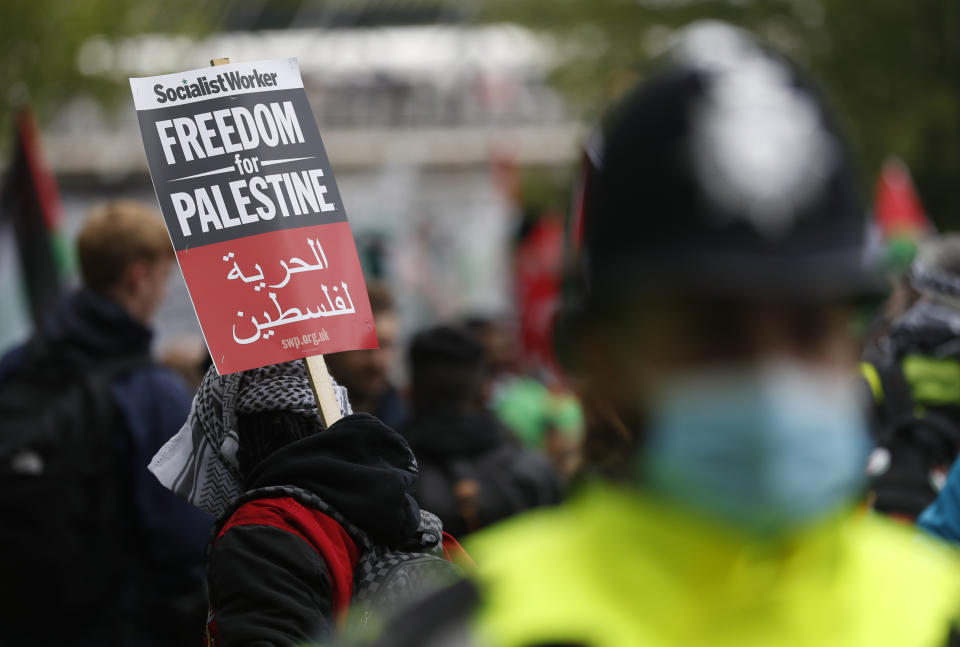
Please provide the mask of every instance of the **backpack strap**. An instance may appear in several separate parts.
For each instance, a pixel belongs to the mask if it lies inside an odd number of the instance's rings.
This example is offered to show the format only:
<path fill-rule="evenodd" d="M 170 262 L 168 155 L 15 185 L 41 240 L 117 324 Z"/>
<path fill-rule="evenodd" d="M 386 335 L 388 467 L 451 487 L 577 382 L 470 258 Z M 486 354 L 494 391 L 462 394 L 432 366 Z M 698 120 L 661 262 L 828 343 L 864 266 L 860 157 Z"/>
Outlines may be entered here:
<path fill-rule="evenodd" d="M 214 526 L 206 554 L 208 577 L 214 546 L 219 539 L 232 528 L 252 525 L 269 526 L 299 537 L 316 551 L 325 564 L 332 592 L 331 604 L 337 622 L 343 624 L 354 592 L 355 570 L 360 559 L 370 549 L 362 544 L 360 536 L 354 534 L 348 529 L 349 523 L 339 513 L 320 498 L 304 490 L 290 486 L 277 486 L 251 490 L 238 499 L 230 509 L 220 516 Z M 340 552 L 343 538 L 334 538 L 344 531 L 350 544 L 345 554 Z M 306 526 L 298 526 L 297 520 L 302 512 L 310 517 L 303 520 Z M 296 506 L 301 508 L 291 507 L 291 499 Z"/>
<path fill-rule="evenodd" d="M 290 497 L 302 504 L 319 510 L 339 523 L 364 554 L 376 548 L 384 548 L 372 540 L 368 534 L 344 517 L 337 509 L 315 494 L 300 487 L 289 485 L 262 487 L 247 491 L 219 516 L 213 525 L 207 549 L 207 557 L 208 561 L 213 544 L 220 535 L 223 527 L 238 508 L 244 504 L 257 499 Z M 429 511 L 421 510 L 417 534 L 409 541 L 397 548 L 409 551 L 442 553 L 443 532 L 441 519 Z"/>
<path fill-rule="evenodd" d="M 443 550 L 443 558 L 448 561 L 469 566 L 475 566 L 473 560 L 457 540 L 450 534 L 443 532 L 443 540 L 442 544 Z"/>
<path fill-rule="evenodd" d="M 370 550 L 374 545 L 366 533 L 346 519 L 340 512 L 317 495 L 302 488 L 290 485 L 268 486 L 249 490 L 239 497 L 219 516 L 213 525 L 211 536 L 207 549 L 207 556 L 208 564 L 211 550 L 216 540 L 222 533 L 222 529 L 235 512 L 243 505 L 251 501 L 267 498 L 279 498 L 290 497 L 302 504 L 319 510 L 339 523 L 363 552 Z"/>

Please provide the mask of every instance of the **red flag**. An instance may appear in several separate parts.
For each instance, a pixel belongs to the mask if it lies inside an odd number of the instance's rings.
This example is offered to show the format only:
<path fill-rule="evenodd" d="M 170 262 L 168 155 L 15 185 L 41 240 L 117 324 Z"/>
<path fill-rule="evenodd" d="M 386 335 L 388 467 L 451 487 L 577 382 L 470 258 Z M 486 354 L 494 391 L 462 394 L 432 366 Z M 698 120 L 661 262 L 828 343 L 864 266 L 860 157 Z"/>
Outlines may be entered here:
<path fill-rule="evenodd" d="M 885 241 L 897 238 L 906 238 L 917 240 L 933 232 L 934 228 L 924 210 L 908 169 L 899 158 L 889 158 L 883 165 L 877 184 L 875 196 L 875 217 Z"/>
<path fill-rule="evenodd" d="M 527 360 L 539 368 L 558 373 L 554 356 L 552 335 L 554 319 L 559 307 L 561 274 L 563 251 L 564 228 L 560 217 L 543 217 L 531 230 L 515 250 L 515 283 L 522 344 Z"/>

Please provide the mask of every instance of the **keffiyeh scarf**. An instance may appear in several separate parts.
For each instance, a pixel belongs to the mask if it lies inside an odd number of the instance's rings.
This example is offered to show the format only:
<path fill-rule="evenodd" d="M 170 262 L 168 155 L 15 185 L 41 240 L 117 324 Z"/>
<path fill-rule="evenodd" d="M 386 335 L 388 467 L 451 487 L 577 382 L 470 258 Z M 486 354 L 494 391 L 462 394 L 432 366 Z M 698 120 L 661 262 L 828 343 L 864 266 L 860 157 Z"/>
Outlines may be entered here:
<path fill-rule="evenodd" d="M 238 469 L 237 452 L 239 441 L 237 430 L 237 414 L 286 410 L 315 419 L 322 424 L 304 364 L 295 361 L 222 376 L 211 365 L 195 397 L 186 423 L 154 456 L 148 468 L 164 486 L 215 517 L 226 511 L 242 493 L 242 479 Z M 346 389 L 334 383 L 334 388 L 341 413 L 346 416 L 352 413 Z"/>

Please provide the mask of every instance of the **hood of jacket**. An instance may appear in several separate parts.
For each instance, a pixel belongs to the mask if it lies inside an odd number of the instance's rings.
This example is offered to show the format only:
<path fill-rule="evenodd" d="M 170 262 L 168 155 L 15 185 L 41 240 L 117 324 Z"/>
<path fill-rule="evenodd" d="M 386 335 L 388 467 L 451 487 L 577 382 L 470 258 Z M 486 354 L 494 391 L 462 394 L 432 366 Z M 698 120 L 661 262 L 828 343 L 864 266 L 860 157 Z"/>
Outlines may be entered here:
<path fill-rule="evenodd" d="M 419 506 L 408 492 L 416 483 L 418 471 L 416 460 L 407 442 L 397 433 L 369 414 L 353 414 L 342 419 L 326 430 L 285 446 L 268 456 L 253 469 L 245 484 L 247 490 L 275 486 L 295 486 L 317 495 L 378 542 L 393 546 L 401 545 L 416 536 L 420 520 Z"/>
<path fill-rule="evenodd" d="M 115 301 L 86 289 L 80 289 L 62 298 L 40 327 L 45 342 L 56 344 L 64 343 L 77 346 L 84 351 L 98 356 L 111 355 L 128 355 L 148 352 L 152 339 L 152 331 L 134 318 Z"/>

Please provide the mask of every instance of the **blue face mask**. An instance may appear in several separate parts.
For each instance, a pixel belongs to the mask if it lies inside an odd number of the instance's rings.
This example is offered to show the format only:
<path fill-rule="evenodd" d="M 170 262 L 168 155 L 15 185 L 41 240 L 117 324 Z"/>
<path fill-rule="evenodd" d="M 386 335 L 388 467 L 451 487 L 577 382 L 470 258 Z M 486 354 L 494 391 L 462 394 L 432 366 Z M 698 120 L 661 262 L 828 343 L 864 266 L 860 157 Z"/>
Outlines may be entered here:
<path fill-rule="evenodd" d="M 758 535 L 778 535 L 819 519 L 851 501 L 861 492 L 865 479 L 864 472 L 871 444 L 854 381 L 845 375 L 784 361 L 757 367 L 706 372 L 672 378 L 655 401 L 640 466 L 642 478 L 657 493 Z"/>

